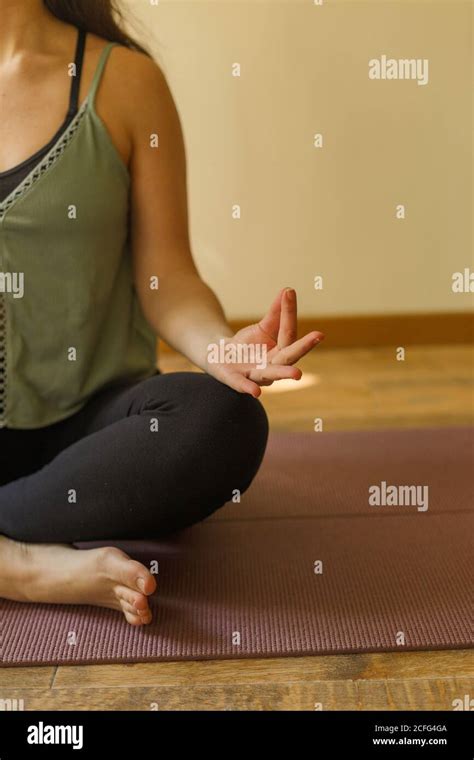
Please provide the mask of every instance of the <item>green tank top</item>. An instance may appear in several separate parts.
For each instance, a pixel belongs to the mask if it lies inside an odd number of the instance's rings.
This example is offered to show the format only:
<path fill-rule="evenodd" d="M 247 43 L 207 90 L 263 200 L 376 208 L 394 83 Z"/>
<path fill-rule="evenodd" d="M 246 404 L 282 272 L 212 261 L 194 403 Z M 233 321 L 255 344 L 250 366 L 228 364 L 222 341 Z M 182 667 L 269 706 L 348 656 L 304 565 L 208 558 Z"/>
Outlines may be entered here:
<path fill-rule="evenodd" d="M 156 370 L 156 336 L 144 318 L 133 284 L 131 253 L 129 245 L 129 198 L 130 176 L 94 106 L 95 96 L 110 50 L 117 43 L 109 43 L 103 50 L 87 97 L 67 129 L 37 166 L 0 205 L 0 427 L 27 429 L 43 427 L 68 417 L 79 410 L 96 391 L 122 380 L 152 376 Z"/>

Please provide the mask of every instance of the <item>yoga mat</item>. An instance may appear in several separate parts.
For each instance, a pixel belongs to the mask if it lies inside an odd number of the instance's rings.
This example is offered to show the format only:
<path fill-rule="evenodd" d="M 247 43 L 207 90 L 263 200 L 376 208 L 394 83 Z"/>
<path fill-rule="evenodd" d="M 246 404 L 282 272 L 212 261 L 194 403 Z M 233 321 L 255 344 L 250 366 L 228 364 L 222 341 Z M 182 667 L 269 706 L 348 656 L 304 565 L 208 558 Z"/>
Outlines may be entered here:
<path fill-rule="evenodd" d="M 271 434 L 263 467 L 240 503 L 231 503 L 204 522 L 164 541 L 78 543 L 83 548 L 113 543 L 142 561 L 158 561 L 158 590 L 152 599 L 154 621 L 143 629 L 129 626 L 118 612 L 91 607 L 19 604 L 0 600 L 1 664 L 8 666 L 231 658 L 461 648 L 472 646 L 470 611 L 474 441 L 474 430 L 466 428 L 420 430 Z M 428 486 L 428 508 L 423 511 L 415 504 L 369 505 L 369 489 L 383 482 L 388 486 Z"/>

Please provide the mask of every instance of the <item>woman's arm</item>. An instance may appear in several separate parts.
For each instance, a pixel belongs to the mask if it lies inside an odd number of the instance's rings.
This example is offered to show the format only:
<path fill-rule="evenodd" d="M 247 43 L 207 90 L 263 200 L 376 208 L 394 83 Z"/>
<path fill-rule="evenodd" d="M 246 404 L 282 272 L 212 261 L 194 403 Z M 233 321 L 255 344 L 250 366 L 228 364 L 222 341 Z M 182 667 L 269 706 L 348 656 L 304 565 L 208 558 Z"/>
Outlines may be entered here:
<path fill-rule="evenodd" d="M 131 238 L 133 255 L 135 286 L 146 319 L 159 336 L 204 370 L 207 345 L 220 337 L 229 337 L 233 334 L 226 321 L 222 307 L 215 295 L 199 276 L 192 255 L 189 242 L 185 150 L 180 122 L 174 102 L 164 76 L 156 65 L 142 56 L 134 56 L 136 64 L 141 69 L 139 78 L 140 98 L 136 100 L 132 125 L 132 152 L 130 166 L 132 180 L 131 203 Z M 159 290 L 151 289 L 152 277 L 159 277 Z M 150 147 L 154 135 L 158 135 L 159 147 Z"/>
<path fill-rule="evenodd" d="M 131 238 L 133 255 L 135 287 L 146 319 L 158 335 L 198 366 L 237 390 L 259 396 L 261 386 L 283 378 L 299 379 L 301 372 L 292 365 L 322 339 L 322 333 L 313 332 L 296 342 L 296 295 L 288 289 L 280 293 L 264 319 L 234 335 L 226 320 L 222 307 L 214 293 L 201 279 L 194 263 L 189 242 L 185 150 L 179 117 L 165 78 L 158 66 L 141 54 L 128 54 L 133 57 L 132 88 L 129 114 L 132 143 L 130 166 L 132 180 L 131 195 Z M 269 352 L 269 366 L 263 370 L 252 364 L 221 365 L 208 363 L 208 348 L 210 344 L 218 344 L 220 340 L 262 344 Z M 150 286 L 158 278 L 158 290 Z M 159 147 L 152 147 L 157 137 Z"/>

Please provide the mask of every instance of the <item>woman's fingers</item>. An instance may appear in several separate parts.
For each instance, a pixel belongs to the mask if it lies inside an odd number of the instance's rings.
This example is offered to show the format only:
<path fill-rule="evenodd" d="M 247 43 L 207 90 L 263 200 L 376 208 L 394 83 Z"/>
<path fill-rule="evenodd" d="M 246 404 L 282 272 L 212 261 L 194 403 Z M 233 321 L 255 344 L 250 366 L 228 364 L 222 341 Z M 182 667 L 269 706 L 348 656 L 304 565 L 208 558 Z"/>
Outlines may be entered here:
<path fill-rule="evenodd" d="M 222 377 L 222 381 L 230 387 L 241 393 L 248 393 L 257 399 L 261 394 L 261 390 L 258 384 L 244 375 L 238 372 L 228 372 Z"/>
<path fill-rule="evenodd" d="M 323 340 L 324 336 L 321 332 L 312 332 L 302 338 L 274 353 L 271 358 L 272 364 L 287 365 L 294 365 L 298 360 L 304 356 Z"/>
<path fill-rule="evenodd" d="M 281 311 L 281 305 L 283 294 L 286 289 L 282 289 L 274 300 L 267 313 L 259 323 L 259 328 L 276 342 L 280 325 Z"/>
<path fill-rule="evenodd" d="M 286 347 L 295 342 L 297 335 L 297 300 L 295 290 L 288 288 L 284 291 L 281 301 L 281 315 L 277 343 L 279 349 Z"/>
<path fill-rule="evenodd" d="M 283 379 L 291 379 L 298 380 L 301 378 L 302 374 L 301 370 L 297 367 L 283 365 L 269 364 L 266 368 L 259 370 L 252 370 L 250 374 L 250 378 L 260 385 L 267 385 L 271 384 L 275 381 Z"/>
<path fill-rule="evenodd" d="M 219 379 L 233 389 L 241 393 L 248 393 L 257 399 L 261 394 L 261 390 L 260 386 L 268 386 L 281 379 L 288 379 L 299 380 L 303 374 L 298 367 L 270 364 L 263 369 L 252 369 L 247 373 L 242 371 L 226 372 L 221 375 Z"/>

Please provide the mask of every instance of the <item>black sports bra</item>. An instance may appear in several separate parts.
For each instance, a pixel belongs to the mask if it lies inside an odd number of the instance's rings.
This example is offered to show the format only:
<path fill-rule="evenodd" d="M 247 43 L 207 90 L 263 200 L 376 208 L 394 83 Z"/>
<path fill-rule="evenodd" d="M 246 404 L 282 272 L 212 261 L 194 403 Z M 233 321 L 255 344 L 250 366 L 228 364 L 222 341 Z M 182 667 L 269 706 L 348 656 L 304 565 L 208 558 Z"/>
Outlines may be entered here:
<path fill-rule="evenodd" d="M 61 126 L 48 143 L 27 159 L 11 169 L 0 173 L 0 202 L 10 195 L 44 157 L 55 144 L 61 135 L 67 128 L 78 111 L 78 101 L 86 37 L 87 32 L 79 28 L 75 56 L 75 74 L 72 78 L 70 93 L 69 106 L 65 119 Z"/>

